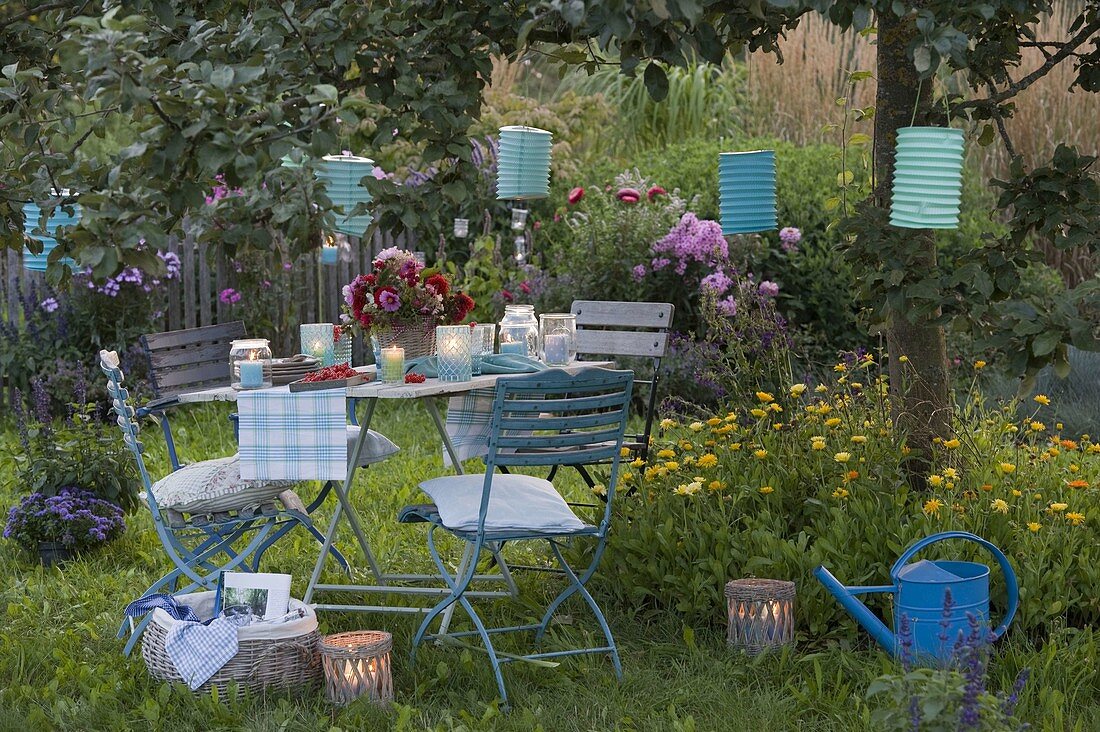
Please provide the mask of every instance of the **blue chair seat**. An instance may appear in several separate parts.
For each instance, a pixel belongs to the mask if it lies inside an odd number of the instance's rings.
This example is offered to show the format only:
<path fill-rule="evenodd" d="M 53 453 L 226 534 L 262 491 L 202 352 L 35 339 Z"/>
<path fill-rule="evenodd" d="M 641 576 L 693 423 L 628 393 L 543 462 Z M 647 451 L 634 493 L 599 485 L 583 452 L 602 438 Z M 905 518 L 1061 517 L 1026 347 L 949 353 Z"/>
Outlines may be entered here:
<path fill-rule="evenodd" d="M 487 541 L 509 541 L 521 539 L 531 539 L 547 537 L 580 536 L 593 536 L 599 533 L 598 527 L 585 524 L 582 528 L 566 533 L 556 531 L 549 533 L 537 532 L 530 530 L 511 531 L 507 530 L 493 531 L 486 531 L 484 535 Z M 434 504 L 414 504 L 403 507 L 398 514 L 398 523 L 428 523 L 439 526 L 443 526 L 438 510 Z M 477 535 L 476 531 L 452 531 L 457 537 L 469 541 L 475 540 Z"/>
<path fill-rule="evenodd" d="M 575 515 L 550 481 L 532 476 L 519 474 L 494 474 L 484 526 L 486 533 L 547 536 L 571 535 L 590 527 Z M 485 479 L 485 474 L 467 474 L 454 476 L 445 476 L 422 482 L 419 487 L 433 499 L 439 524 L 452 532 L 468 532 L 476 535 Z"/>

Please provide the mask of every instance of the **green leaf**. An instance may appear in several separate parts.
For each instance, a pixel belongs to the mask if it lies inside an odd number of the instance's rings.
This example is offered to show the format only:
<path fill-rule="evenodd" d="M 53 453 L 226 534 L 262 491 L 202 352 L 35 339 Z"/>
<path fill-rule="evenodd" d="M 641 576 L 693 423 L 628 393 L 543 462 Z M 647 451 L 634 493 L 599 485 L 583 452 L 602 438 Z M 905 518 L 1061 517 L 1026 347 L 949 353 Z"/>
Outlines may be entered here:
<path fill-rule="evenodd" d="M 925 74 L 930 70 L 932 65 L 931 54 L 931 50 L 926 46 L 918 46 L 914 51 L 913 55 L 914 65 L 915 69 L 921 74 Z"/>
<path fill-rule="evenodd" d="M 650 62 L 646 67 L 644 74 L 644 82 L 647 90 L 651 98 L 657 102 L 661 102 L 667 97 L 669 89 L 669 82 L 665 71 L 657 62 Z"/>
<path fill-rule="evenodd" d="M 234 77 L 234 71 L 232 67 L 228 66 L 220 66 L 211 73 L 210 82 L 219 89 L 226 90 L 232 85 Z"/>

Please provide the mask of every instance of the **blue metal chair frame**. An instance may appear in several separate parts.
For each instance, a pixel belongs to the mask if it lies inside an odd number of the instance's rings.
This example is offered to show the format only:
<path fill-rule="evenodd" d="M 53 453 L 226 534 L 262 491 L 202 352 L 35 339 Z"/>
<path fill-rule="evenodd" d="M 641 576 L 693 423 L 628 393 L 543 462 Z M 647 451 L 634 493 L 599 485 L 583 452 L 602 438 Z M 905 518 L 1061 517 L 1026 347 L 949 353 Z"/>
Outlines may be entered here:
<path fill-rule="evenodd" d="M 264 553 L 281 534 L 272 532 L 285 526 L 301 525 L 324 541 L 307 516 L 297 511 L 285 509 L 269 514 L 225 516 L 203 524 L 190 523 L 182 527 L 172 526 L 156 500 L 143 456 L 144 447 L 139 438 L 138 411 L 130 404 L 116 353 L 101 351 L 99 355 L 100 367 L 107 377 L 107 388 L 125 443 L 134 455 L 144 488 L 144 494 L 158 537 L 174 568 L 148 588 L 142 596 L 165 591 L 176 594 L 215 589 L 220 572 L 236 570 L 256 571 Z M 124 638 L 129 628 L 130 634 L 123 653 L 129 655 L 151 618 L 150 613 L 135 625 L 128 619 L 124 620 L 117 634 L 118 639 Z M 254 533 L 243 547 L 237 546 L 249 533 Z M 221 562 L 215 560 L 221 555 L 225 557 Z"/>
<path fill-rule="evenodd" d="M 429 524 L 427 541 L 431 557 L 452 592 L 428 611 L 412 641 L 412 660 L 420 643 L 425 640 L 479 635 L 490 659 L 503 705 L 508 705 L 507 692 L 501 672 L 503 663 L 607 652 L 611 657 L 616 675 L 621 680 L 621 661 L 612 634 L 603 613 L 585 586 L 595 572 L 606 546 L 633 383 L 633 372 L 592 368 L 573 375 L 559 369 L 499 379 L 492 414 L 492 428 L 476 531 L 459 531 L 446 528 L 432 505 L 407 508 Z M 612 467 L 601 524 L 576 530 L 540 531 L 528 529 L 486 530 L 485 522 L 497 463 L 515 467 L 589 464 L 606 460 Z M 488 629 L 465 595 L 475 573 L 480 551 L 502 541 L 546 540 L 569 583 L 554 599 L 538 624 Z M 607 643 L 603 646 L 523 655 L 499 654 L 494 648 L 490 635 L 534 630 L 536 643 L 540 643 L 557 609 L 573 595 L 579 595 L 593 612 Z M 463 562 L 452 575 L 438 553 L 434 532 L 440 527 L 472 546 L 471 560 Z M 477 629 L 471 631 L 431 634 L 427 632 L 435 618 L 456 603 L 463 608 Z M 571 568 L 562 554 L 562 543 L 577 537 L 590 537 L 597 542 L 589 567 L 578 573 Z"/>

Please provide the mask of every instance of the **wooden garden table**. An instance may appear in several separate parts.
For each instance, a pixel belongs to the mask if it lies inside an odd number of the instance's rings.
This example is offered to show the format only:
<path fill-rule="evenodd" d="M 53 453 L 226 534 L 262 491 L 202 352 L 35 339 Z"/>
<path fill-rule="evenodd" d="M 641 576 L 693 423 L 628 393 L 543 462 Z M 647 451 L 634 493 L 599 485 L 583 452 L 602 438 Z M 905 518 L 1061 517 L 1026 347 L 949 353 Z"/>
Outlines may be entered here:
<path fill-rule="evenodd" d="M 310 605 L 314 591 L 369 593 L 397 595 L 436 596 L 448 593 L 450 588 L 440 585 L 444 579 L 438 574 L 398 574 L 383 572 L 370 548 L 359 517 L 348 498 L 363 447 L 379 399 L 399 399 L 413 401 L 424 406 L 438 431 L 456 472 L 462 474 L 463 470 L 437 405 L 437 399 L 450 397 L 479 389 L 494 389 L 498 379 L 506 374 L 485 374 L 460 382 L 443 382 L 436 378 L 429 378 L 419 384 L 388 384 L 374 381 L 346 388 L 346 398 L 366 401 L 359 438 L 348 456 L 348 470 L 344 483 L 333 482 L 332 487 L 338 498 L 338 504 L 330 522 L 303 601 Z M 371 571 L 375 584 L 367 585 L 343 584 L 320 584 L 318 580 L 343 515 L 347 518 Z M 491 575 L 475 575 L 475 580 L 504 582 L 508 590 L 467 592 L 467 596 L 494 597 L 515 596 L 516 588 L 506 565 L 498 554 L 499 547 L 490 547 L 498 563 L 500 573 Z M 431 608 L 403 605 L 313 604 L 314 609 L 377 612 L 426 613 Z M 213 402 L 217 401 L 236 402 L 238 391 L 228 386 L 179 393 L 178 398 L 181 403 Z M 564 368 L 571 373 L 590 367 L 607 367 L 613 365 L 607 361 L 583 361 Z M 476 560 L 469 551 L 472 545 L 468 543 L 460 564 L 460 574 L 466 562 Z M 376 368 L 372 365 L 355 369 L 364 373 L 374 373 Z M 430 583 L 437 584 L 433 587 L 391 583 Z M 443 617 L 444 633 L 450 617 L 449 612 Z"/>

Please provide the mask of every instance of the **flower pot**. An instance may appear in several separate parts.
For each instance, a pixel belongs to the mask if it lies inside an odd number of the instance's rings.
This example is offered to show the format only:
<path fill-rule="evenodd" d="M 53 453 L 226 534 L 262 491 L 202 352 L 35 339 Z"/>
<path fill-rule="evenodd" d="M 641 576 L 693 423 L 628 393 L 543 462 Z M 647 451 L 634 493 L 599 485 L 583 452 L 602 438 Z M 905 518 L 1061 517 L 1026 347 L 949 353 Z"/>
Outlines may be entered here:
<path fill-rule="evenodd" d="M 38 547 L 38 552 L 41 563 L 45 566 L 50 567 L 71 560 L 76 556 L 76 552 L 70 547 L 60 542 L 39 542 Z"/>

